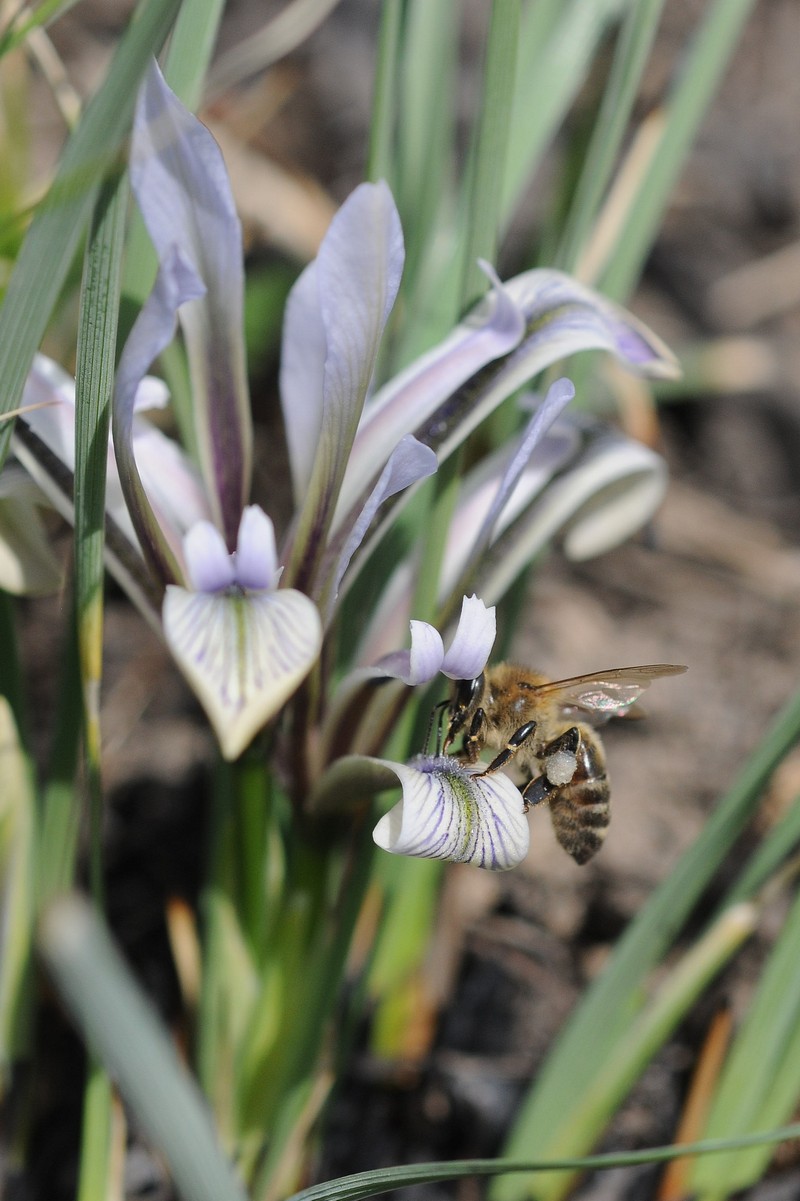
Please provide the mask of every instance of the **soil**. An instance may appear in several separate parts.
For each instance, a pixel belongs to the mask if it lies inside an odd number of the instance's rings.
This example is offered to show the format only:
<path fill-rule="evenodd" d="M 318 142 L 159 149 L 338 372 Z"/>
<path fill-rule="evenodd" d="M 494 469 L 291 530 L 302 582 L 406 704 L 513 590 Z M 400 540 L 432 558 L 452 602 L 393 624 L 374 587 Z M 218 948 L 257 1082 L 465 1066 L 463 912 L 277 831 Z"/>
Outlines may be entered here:
<path fill-rule="evenodd" d="M 425 1052 L 403 1066 L 380 1064 L 361 1048 L 333 1101 L 316 1169 L 320 1178 L 393 1163 L 496 1154 L 523 1093 L 586 984 L 596 974 L 618 935 L 694 838 L 800 678 L 800 406 L 800 79 L 796 70 L 800 17 L 796 0 L 760 0 L 678 187 L 634 307 L 680 354 L 704 343 L 719 353 L 714 386 L 663 402 L 652 420 L 638 403 L 622 417 L 646 422 L 671 466 L 671 491 L 650 529 L 633 542 L 585 565 L 552 557 L 537 575 L 515 639 L 514 658 L 561 677 L 625 662 L 681 662 L 691 670 L 647 693 L 647 722 L 615 724 L 606 739 L 613 794 L 613 822 L 602 854 L 582 869 L 557 850 L 545 812 L 532 815 L 532 848 L 524 866 L 498 880 L 455 868 L 449 876 L 439 933 L 449 969 L 431 984 L 441 1006 Z M 105 759 L 109 806 L 107 866 L 111 918 L 139 974 L 168 1018 L 179 1000 L 165 933 L 164 904 L 175 893 L 193 900 L 202 869 L 201 852 L 187 837 L 204 806 L 212 749 L 199 714 L 152 633 L 113 591 L 108 611 Z M 367 117 L 372 36 L 366 5 L 344 1 L 333 19 L 263 84 L 261 101 L 273 105 L 274 117 L 259 124 L 245 105 L 218 100 L 212 114 L 241 134 L 250 120 L 249 144 L 293 172 L 310 174 L 337 202 L 359 178 Z M 769 919 L 762 934 L 654 1062 L 620 1113 L 604 1145 L 617 1148 L 667 1143 L 673 1138 L 692 1064 L 722 992 L 738 1008 L 773 932 Z M 71 1175 L 77 1100 L 75 1047 L 60 1027 L 50 1031 L 40 1133 L 39 1188 Z M 128 5 L 82 4 L 52 31 L 72 70 L 103 63 L 107 44 Z M 26 605 L 26 641 L 38 723 L 45 730 L 58 601 Z M 642 111 L 668 79 L 704 4 L 669 0 Z M 582 1201 L 652 1198 L 658 1173 L 632 1169 L 589 1178 L 578 1191 Z M 128 1169 L 128 1196 L 166 1196 L 158 1166 L 137 1146 Z M 786 1159 L 747 1198 L 774 1201 L 800 1196 L 800 1168 Z M 794 800 L 800 788 L 800 756 L 791 756 L 774 779 L 764 822 Z M 229 46 L 263 18 L 263 7 L 231 3 L 222 42 Z M 275 253 L 262 221 L 248 221 L 252 253 Z M 472 1201 L 483 1189 L 468 1181 L 424 1190 Z M 274 395 L 265 382 L 263 422 L 274 422 Z M 472 3 L 467 42 L 480 15 Z"/>

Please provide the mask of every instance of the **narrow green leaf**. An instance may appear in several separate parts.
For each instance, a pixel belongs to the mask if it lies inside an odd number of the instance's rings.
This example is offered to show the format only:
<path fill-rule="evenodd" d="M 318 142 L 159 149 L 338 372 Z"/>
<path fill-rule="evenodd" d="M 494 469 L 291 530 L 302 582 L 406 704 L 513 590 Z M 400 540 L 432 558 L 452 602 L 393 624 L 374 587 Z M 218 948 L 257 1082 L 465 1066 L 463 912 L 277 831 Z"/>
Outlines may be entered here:
<path fill-rule="evenodd" d="M 549 1154 L 556 1156 L 592 1147 L 644 1069 L 706 986 L 755 930 L 758 912 L 754 905 L 742 902 L 721 915 L 700 940 L 670 970 L 664 984 L 648 1006 L 632 1023 L 602 1067 L 591 1079 L 586 1078 L 580 1099 L 571 1112 L 570 1124 L 550 1146 Z M 575 1179 L 562 1173 L 544 1174 L 536 1178 L 535 1189 L 536 1201 L 560 1201 L 569 1191 Z M 735 1133 L 743 1133 L 754 1124 L 749 1122 L 743 1131 L 741 1125 Z"/>
<path fill-rule="evenodd" d="M 584 84 L 592 59 L 609 27 L 628 7 L 632 0 L 568 0 L 557 5 L 558 17 L 556 24 L 543 23 L 547 35 L 544 39 L 539 4 L 528 4 L 521 29 L 515 93 L 507 161 L 502 190 L 502 226 L 506 228 L 524 190 L 578 91 Z"/>
<path fill-rule="evenodd" d="M 110 169 L 131 121 L 136 91 L 151 56 L 161 47 L 179 7 L 180 0 L 144 0 L 120 43 L 102 86 L 91 100 L 65 148 L 54 183 L 31 224 L 10 279 L 0 317 L 0 377 L 3 381 L 0 414 L 18 407 L 29 368 L 94 207 L 98 186 Z M 12 423 L 7 421 L 0 431 L 0 463 L 7 455 Z"/>
<path fill-rule="evenodd" d="M 41 951 L 62 996 L 85 1038 L 114 1078 L 149 1142 L 165 1156 L 179 1193 L 193 1201 L 245 1201 L 243 1190 L 223 1155 L 205 1103 L 197 1087 L 178 1058 L 173 1043 L 119 955 L 103 925 L 88 904 L 74 895 L 53 903 L 43 918 L 40 935 Z"/>
<path fill-rule="evenodd" d="M 514 1173 L 529 1173 L 558 1170 L 574 1171 L 607 1170 L 636 1165 L 666 1162 L 689 1155 L 722 1153 L 732 1148 L 787 1141 L 800 1136 L 800 1122 L 793 1125 L 747 1136 L 736 1140 L 705 1140 L 701 1142 L 622 1153 L 611 1153 L 574 1159 L 544 1160 L 481 1159 L 418 1164 L 408 1167 L 390 1168 L 360 1173 L 315 1185 L 294 1194 L 286 1201 L 357 1201 L 411 1185 L 458 1179 L 470 1176 L 483 1177 Z"/>
<path fill-rule="evenodd" d="M 75 426 L 75 586 L 78 641 L 82 683 L 85 741 L 90 802 L 91 877 L 93 895 L 100 898 L 102 875 L 100 852 L 102 824 L 102 791 L 100 771 L 100 699 L 103 641 L 103 592 L 105 532 L 105 495 L 109 438 L 111 398 L 113 393 L 121 266 L 128 196 L 127 176 L 102 184 L 87 243 L 80 311 L 77 355 Z"/>
<path fill-rule="evenodd" d="M 554 265 L 570 272 L 574 269 L 610 178 L 623 140 L 664 4 L 664 0 L 642 0 L 629 8 L 620 33 L 609 78 L 604 90 L 600 108 L 586 155 L 582 164 L 579 182 L 561 237 L 560 249 Z"/>
<path fill-rule="evenodd" d="M 385 0 L 381 10 L 380 25 L 373 93 L 373 99 L 366 178 L 374 182 L 382 178 L 388 182 L 396 199 L 398 190 L 393 175 L 394 158 L 393 149 L 398 83 L 398 70 L 400 63 L 402 0 Z"/>
<path fill-rule="evenodd" d="M 0 960 L 0 1095 L 4 1094 L 12 1062 L 27 1051 L 31 1020 L 31 949 L 35 885 L 36 805 L 30 766 L 21 744 L 11 707 L 5 697 L 0 696 L 0 856 L 0 898 L 3 915 L 3 945 Z"/>
<path fill-rule="evenodd" d="M 483 96 L 479 111 L 471 168 L 471 177 L 463 252 L 460 304 L 462 312 L 481 297 L 486 290 L 487 282 L 477 263 L 479 257 L 494 264 L 496 259 L 500 212 L 500 192 L 496 182 L 503 177 L 506 168 L 520 31 L 520 0 L 494 0 L 488 37 Z"/>
<path fill-rule="evenodd" d="M 410 298 L 414 294 L 426 249 L 430 244 L 443 196 L 449 191 L 453 169 L 455 73 L 459 14 L 452 0 L 438 0 L 434 5 L 427 0 L 415 0 L 405 6 L 402 41 L 398 47 L 397 71 L 399 90 L 394 163 L 387 177 L 394 190 L 406 239 L 405 292 Z"/>
<path fill-rule="evenodd" d="M 0 37 L 0 58 L 24 42 L 32 30 L 43 27 L 68 12 L 79 0 L 44 0 L 32 12 L 28 6 L 21 6 L 17 14 Z"/>
<path fill-rule="evenodd" d="M 706 1128 L 709 1137 L 733 1137 L 759 1123 L 766 1114 L 791 1115 L 800 1093 L 800 901 L 798 895 L 764 970 L 746 1018 L 734 1042 L 719 1080 Z M 691 1178 L 692 1190 L 705 1198 L 720 1198 L 755 1183 L 766 1165 L 768 1154 L 753 1150 L 727 1156 L 715 1162 L 698 1161 Z"/>
<path fill-rule="evenodd" d="M 623 299 L 628 296 L 640 274 L 661 222 L 668 201 L 709 103 L 729 62 L 742 29 L 754 5 L 754 0 L 717 0 L 709 9 L 667 106 L 667 119 L 663 133 L 638 192 L 632 202 L 617 243 L 602 278 L 601 290 L 614 298 Z"/>
<path fill-rule="evenodd" d="M 84 1096 L 79 1179 L 76 1195 L 77 1201 L 105 1201 L 112 1193 L 110 1175 L 111 1169 L 112 1107 L 112 1086 L 108 1075 L 99 1063 L 91 1062 L 88 1067 Z"/>

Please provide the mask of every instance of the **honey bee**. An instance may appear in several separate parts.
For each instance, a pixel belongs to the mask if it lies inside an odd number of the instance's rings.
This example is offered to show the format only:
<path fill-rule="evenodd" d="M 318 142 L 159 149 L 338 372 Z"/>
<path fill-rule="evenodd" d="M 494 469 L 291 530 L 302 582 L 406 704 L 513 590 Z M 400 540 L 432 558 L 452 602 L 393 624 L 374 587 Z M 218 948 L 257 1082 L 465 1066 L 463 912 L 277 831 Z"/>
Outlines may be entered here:
<path fill-rule="evenodd" d="M 684 673 L 686 666 L 660 664 L 615 668 L 552 682 L 543 675 L 505 662 L 490 668 L 475 679 L 458 681 L 449 708 L 444 748 L 445 753 L 462 732 L 463 748 L 459 755 L 469 763 L 476 764 L 484 748 L 499 752 L 480 775 L 490 775 L 514 760 L 528 776 L 522 790 L 524 810 L 547 800 L 557 840 L 579 865 L 587 862 L 601 847 L 610 821 L 610 790 L 601 738 L 594 728 L 612 718 L 630 715 L 632 706 L 653 679 Z"/>

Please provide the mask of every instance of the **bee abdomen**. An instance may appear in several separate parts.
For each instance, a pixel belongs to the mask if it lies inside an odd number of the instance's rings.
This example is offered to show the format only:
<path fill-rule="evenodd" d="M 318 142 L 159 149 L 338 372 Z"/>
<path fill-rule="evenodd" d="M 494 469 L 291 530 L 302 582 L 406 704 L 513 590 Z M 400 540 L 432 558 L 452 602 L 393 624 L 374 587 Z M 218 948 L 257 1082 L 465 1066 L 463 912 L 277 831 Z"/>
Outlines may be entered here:
<path fill-rule="evenodd" d="M 552 825 L 559 843 L 581 866 L 595 855 L 602 845 L 610 822 L 609 786 L 606 777 L 574 782 L 564 787 L 550 801 Z"/>

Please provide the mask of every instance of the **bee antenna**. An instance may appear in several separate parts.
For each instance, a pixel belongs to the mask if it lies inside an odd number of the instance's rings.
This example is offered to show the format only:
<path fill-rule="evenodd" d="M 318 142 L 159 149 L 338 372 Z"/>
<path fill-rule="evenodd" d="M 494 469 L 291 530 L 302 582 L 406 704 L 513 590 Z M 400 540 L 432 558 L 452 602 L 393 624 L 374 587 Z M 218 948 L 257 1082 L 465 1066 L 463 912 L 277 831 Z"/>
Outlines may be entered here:
<path fill-rule="evenodd" d="M 434 705 L 431 711 L 422 750 L 422 754 L 427 754 L 434 723 L 438 711 L 438 717 L 435 750 L 436 758 L 441 755 L 443 717 L 445 708 L 449 705 L 449 700 L 444 700 Z"/>

